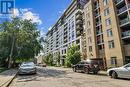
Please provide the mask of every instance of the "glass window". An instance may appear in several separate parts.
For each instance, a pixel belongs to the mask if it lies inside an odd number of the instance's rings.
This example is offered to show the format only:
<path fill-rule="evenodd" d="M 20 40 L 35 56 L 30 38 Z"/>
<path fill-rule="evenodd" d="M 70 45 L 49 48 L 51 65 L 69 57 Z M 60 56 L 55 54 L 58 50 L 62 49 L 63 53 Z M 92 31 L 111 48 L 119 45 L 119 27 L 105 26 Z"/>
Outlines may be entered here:
<path fill-rule="evenodd" d="M 89 46 L 89 52 L 92 52 L 92 46 Z"/>
<path fill-rule="evenodd" d="M 117 58 L 115 57 L 111 57 L 111 65 L 115 65 L 116 67 L 117 63 Z"/>
<path fill-rule="evenodd" d="M 108 29 L 107 32 L 107 36 L 109 37 L 113 36 L 112 29 Z"/>
<path fill-rule="evenodd" d="M 92 38 L 90 37 L 88 37 L 88 42 L 91 43 L 92 43 Z"/>
<path fill-rule="evenodd" d="M 114 42 L 114 40 L 110 40 L 112 41 L 108 41 L 109 47 L 110 48 L 114 48 L 115 47 Z"/>
<path fill-rule="evenodd" d="M 104 6 L 108 5 L 109 1 L 110 0 L 103 0 L 103 4 Z"/>
<path fill-rule="evenodd" d="M 130 67 L 130 64 L 128 64 L 124 67 Z"/>
<path fill-rule="evenodd" d="M 106 20 L 106 26 L 112 25 L 111 24 L 111 19 L 109 18 L 107 19 Z"/>
<path fill-rule="evenodd" d="M 106 16 L 110 14 L 109 7 L 105 9 L 104 12 L 104 16 Z"/>

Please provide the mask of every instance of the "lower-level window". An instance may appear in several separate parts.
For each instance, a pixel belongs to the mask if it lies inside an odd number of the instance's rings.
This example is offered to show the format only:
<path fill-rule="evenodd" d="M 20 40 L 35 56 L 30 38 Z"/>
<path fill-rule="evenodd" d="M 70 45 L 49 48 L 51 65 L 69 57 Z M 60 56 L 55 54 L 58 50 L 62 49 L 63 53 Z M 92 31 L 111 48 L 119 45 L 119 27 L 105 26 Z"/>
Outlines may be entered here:
<path fill-rule="evenodd" d="M 115 57 L 111 57 L 111 65 L 112 65 L 116 66 L 117 64 L 117 58 Z"/>

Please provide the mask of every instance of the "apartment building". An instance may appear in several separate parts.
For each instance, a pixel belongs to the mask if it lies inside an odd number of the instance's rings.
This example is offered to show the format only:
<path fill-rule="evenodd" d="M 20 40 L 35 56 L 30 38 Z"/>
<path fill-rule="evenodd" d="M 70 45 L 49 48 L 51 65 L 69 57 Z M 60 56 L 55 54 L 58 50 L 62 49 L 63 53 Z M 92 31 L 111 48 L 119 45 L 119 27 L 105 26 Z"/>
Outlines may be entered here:
<path fill-rule="evenodd" d="M 87 58 L 101 58 L 104 64 L 104 67 L 107 67 L 120 66 L 126 63 L 130 62 L 130 0 L 88 0 L 87 4 L 84 7 L 85 26 L 87 47 Z"/>
<path fill-rule="evenodd" d="M 59 19 L 52 28 L 51 31 L 50 29 L 46 35 L 47 43 L 45 46 L 45 55 L 50 54 L 50 53 L 53 54 L 53 59 L 55 64 L 56 62 L 56 57 L 57 57 L 59 53 L 60 55 L 60 61 L 63 66 L 65 61 L 67 50 L 68 48 L 74 44 L 76 44 L 78 47 L 81 53 L 82 53 L 82 43 L 83 27 L 83 21 L 82 17 L 83 11 L 82 12 L 83 7 L 86 2 L 82 2 L 82 0 L 73 0 L 71 4 L 70 5 Z"/>

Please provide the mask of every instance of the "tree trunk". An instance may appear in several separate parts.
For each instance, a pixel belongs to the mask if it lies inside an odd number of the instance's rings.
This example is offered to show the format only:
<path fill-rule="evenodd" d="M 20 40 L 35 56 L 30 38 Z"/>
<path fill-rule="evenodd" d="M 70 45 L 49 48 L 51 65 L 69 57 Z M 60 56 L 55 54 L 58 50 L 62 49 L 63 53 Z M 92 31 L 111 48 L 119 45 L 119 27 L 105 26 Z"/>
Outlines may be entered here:
<path fill-rule="evenodd" d="M 13 37 L 11 49 L 9 57 L 9 61 L 8 68 L 11 68 L 12 64 L 12 57 L 14 48 L 15 40 L 14 34 Z"/>

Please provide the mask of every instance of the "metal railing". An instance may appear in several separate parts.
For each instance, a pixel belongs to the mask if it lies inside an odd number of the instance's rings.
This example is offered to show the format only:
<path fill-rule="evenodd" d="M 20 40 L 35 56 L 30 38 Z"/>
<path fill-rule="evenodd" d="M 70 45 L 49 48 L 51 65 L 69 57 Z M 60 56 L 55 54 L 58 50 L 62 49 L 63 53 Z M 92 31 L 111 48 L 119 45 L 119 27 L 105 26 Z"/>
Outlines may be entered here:
<path fill-rule="evenodd" d="M 126 19 L 120 20 L 120 25 L 124 24 L 128 22 L 130 22 L 130 19 L 128 18 L 124 18 Z"/>
<path fill-rule="evenodd" d="M 127 7 L 125 6 L 121 8 L 116 12 L 119 14 L 127 10 Z"/>
<path fill-rule="evenodd" d="M 127 31 L 126 31 L 122 33 L 123 37 L 125 37 L 130 36 L 130 30 L 129 30 Z"/>
<path fill-rule="evenodd" d="M 123 1 L 125 0 L 115 0 L 115 2 L 116 4 Z"/>

